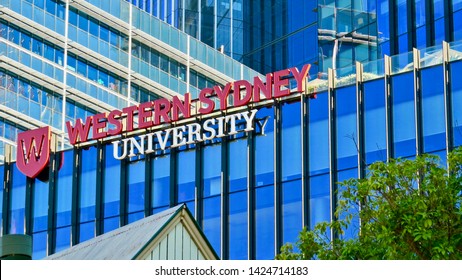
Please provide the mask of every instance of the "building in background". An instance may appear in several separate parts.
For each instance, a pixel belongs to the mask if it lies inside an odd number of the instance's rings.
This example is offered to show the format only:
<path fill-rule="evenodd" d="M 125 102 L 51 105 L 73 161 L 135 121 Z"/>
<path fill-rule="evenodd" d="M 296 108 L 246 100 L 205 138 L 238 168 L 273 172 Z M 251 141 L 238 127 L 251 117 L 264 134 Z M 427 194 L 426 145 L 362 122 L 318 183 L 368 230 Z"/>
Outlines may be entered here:
<path fill-rule="evenodd" d="M 462 1 L 270 1 L 133 1 L 134 6 L 124 0 L 110 1 L 0 0 L 0 72 L 0 149 L 7 160 L 0 166 L 2 234 L 23 233 L 33 236 L 34 258 L 42 258 L 143 218 L 183 203 L 187 205 L 220 258 L 227 259 L 272 259 L 284 242 L 293 242 L 303 226 L 313 227 L 315 223 L 332 219 L 340 188 L 338 182 L 353 177 L 364 177 L 371 162 L 397 157 L 411 158 L 420 153 L 439 154 L 444 159 L 446 152 L 462 144 L 462 85 L 457 73 L 462 72 Z M 254 130 L 118 160 L 114 156 L 110 138 L 70 147 L 65 122 L 165 98 L 170 99 L 188 92 L 196 99 L 200 90 L 242 79 L 253 82 L 254 77 L 292 67 L 301 68 L 311 62 L 310 79 L 305 92 L 299 92 L 268 102 L 255 102 L 248 108 L 257 109 L 256 122 L 266 124 L 263 131 L 255 121 Z M 51 164 L 47 181 L 27 178 L 17 169 L 15 161 L 4 150 L 6 145 L 15 147 L 17 132 L 50 125 L 59 142 L 58 151 L 51 152 Z M 210 118 L 235 113 L 224 110 L 211 113 Z M 346 239 L 358 232 L 346 232 Z"/>

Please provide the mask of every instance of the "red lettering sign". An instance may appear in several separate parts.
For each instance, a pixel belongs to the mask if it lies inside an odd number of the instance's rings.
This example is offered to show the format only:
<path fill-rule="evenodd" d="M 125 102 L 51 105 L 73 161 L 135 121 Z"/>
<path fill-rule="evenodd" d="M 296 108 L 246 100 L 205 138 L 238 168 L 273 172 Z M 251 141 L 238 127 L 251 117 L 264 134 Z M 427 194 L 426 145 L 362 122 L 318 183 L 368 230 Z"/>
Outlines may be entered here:
<path fill-rule="evenodd" d="M 40 128 L 23 132 L 18 134 L 17 149 L 17 167 L 22 173 L 31 178 L 36 178 L 47 166 L 49 162 L 50 154 L 51 130 L 49 126 Z"/>

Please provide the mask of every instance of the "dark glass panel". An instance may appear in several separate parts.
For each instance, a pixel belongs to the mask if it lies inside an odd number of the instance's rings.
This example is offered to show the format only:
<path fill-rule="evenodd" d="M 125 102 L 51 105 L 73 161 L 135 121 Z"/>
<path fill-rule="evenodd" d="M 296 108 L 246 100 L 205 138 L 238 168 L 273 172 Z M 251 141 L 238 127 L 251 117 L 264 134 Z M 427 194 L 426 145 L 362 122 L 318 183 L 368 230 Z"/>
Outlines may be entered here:
<path fill-rule="evenodd" d="M 283 233 L 283 243 L 291 242 L 292 243 L 297 241 L 298 234 L 302 229 L 302 211 L 303 213 L 302 204 L 302 195 L 301 180 L 294 181 L 283 183 L 282 188 L 282 211 Z"/>
<path fill-rule="evenodd" d="M 248 258 L 247 252 L 248 244 L 248 233 L 247 227 L 248 223 L 247 218 L 247 192 L 245 191 L 234 193 L 229 195 L 229 259 L 234 260 L 239 259 L 243 260 Z"/>
<path fill-rule="evenodd" d="M 365 106 L 364 118 L 365 154 L 366 165 L 376 161 L 385 161 L 387 158 L 386 133 L 386 120 L 385 97 L 385 85 L 384 80 L 380 79 L 364 83 L 364 108 Z"/>
<path fill-rule="evenodd" d="M 423 138 L 424 152 L 429 152 L 446 148 L 445 123 L 444 93 L 443 76 L 444 72 L 442 66 L 435 66 L 437 67 L 426 68 L 421 71 L 421 77 L 422 85 L 421 89 L 422 93 Z"/>

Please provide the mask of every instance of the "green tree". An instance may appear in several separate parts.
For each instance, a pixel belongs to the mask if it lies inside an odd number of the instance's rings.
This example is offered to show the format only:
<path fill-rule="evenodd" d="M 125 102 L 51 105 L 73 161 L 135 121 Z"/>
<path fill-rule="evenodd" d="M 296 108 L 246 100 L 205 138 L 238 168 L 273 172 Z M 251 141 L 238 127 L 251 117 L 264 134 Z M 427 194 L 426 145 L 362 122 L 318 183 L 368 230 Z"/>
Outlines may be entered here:
<path fill-rule="evenodd" d="M 367 179 L 351 179 L 341 183 L 338 206 L 335 213 L 336 221 L 320 223 L 311 231 L 303 229 L 296 244 L 297 249 L 291 244 L 284 245 L 276 259 L 411 259 L 462 259 L 462 148 L 458 148 L 448 155 L 448 168 L 442 166 L 438 157 L 426 155 L 420 156 L 413 160 L 392 159 L 389 163 L 379 162 L 370 165 Z M 355 238 L 344 238 L 346 230 L 356 230 Z M 331 233 L 338 238 L 330 239 Z"/>

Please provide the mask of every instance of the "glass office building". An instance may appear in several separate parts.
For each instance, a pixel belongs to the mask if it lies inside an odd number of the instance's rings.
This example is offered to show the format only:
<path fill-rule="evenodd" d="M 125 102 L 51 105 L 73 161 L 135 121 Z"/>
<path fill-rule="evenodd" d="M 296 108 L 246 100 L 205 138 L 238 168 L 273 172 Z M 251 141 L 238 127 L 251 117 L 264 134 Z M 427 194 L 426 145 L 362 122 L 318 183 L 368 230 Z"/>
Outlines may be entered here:
<path fill-rule="evenodd" d="M 134 221 L 182 203 L 188 206 L 218 255 L 224 259 L 272 259 L 284 242 L 293 242 L 303 226 L 313 227 L 316 223 L 332 219 L 338 195 L 338 182 L 349 178 L 366 176 L 367 166 L 375 161 L 397 157 L 412 158 L 421 153 L 438 154 L 444 160 L 448 151 L 462 144 L 462 84 L 457 73 L 462 72 L 462 43 L 458 40 L 450 43 L 436 42 L 433 23 L 424 25 L 425 32 L 433 40 L 415 50 L 390 47 L 388 51 L 393 56 L 383 56 L 387 45 L 399 44 L 399 37 L 377 32 L 377 45 L 367 38 L 367 50 L 374 52 L 361 63 L 340 64 L 320 76 L 314 63 L 306 92 L 251 105 L 258 110 L 256 119 L 267 123 L 263 132 L 257 124 L 252 131 L 121 160 L 114 159 L 112 143 L 100 141 L 73 148 L 68 144 L 65 122 L 112 110 L 189 92 L 196 99 L 201 89 L 241 79 L 250 80 L 260 74 L 186 34 L 159 19 L 124 0 L 108 1 L 0 0 L 0 75 L 0 148 L 6 157 L 0 166 L 1 196 L 1 234 L 31 234 L 34 242 L 34 258 L 39 259 Z M 52 152 L 47 182 L 28 178 L 17 169 L 15 161 L 4 151 L 6 146 L 15 146 L 17 132 L 50 125 L 60 142 L 58 152 Z M 326 46 L 329 38 L 320 39 L 320 21 L 296 22 L 300 17 L 285 17 L 296 25 L 284 40 L 279 41 L 289 52 L 281 56 L 273 50 L 283 50 L 272 38 L 260 51 L 274 60 L 289 58 L 283 63 L 264 62 L 263 70 L 296 66 L 313 61 L 311 49 Z M 444 11 L 444 39 L 458 39 L 461 7 L 460 1 L 452 0 Z M 317 15 L 334 5 L 335 21 L 339 20 L 340 3 L 353 1 L 319 1 L 319 6 L 303 5 Z M 369 8 L 359 14 L 373 26 L 374 10 Z M 337 56 L 338 62 L 348 56 L 341 53 L 347 43 L 343 41 Z M 378 1 L 383 9 L 401 1 Z M 426 9 L 439 1 L 424 1 Z M 350 7 L 346 13 L 352 16 L 355 10 Z M 351 61 L 358 61 L 355 50 Z M 381 21 L 377 11 L 378 30 Z M 256 19 L 261 11 L 255 8 Z M 347 231 L 346 237 L 357 234 Z M 181 22 L 179 14 L 174 17 Z"/>

